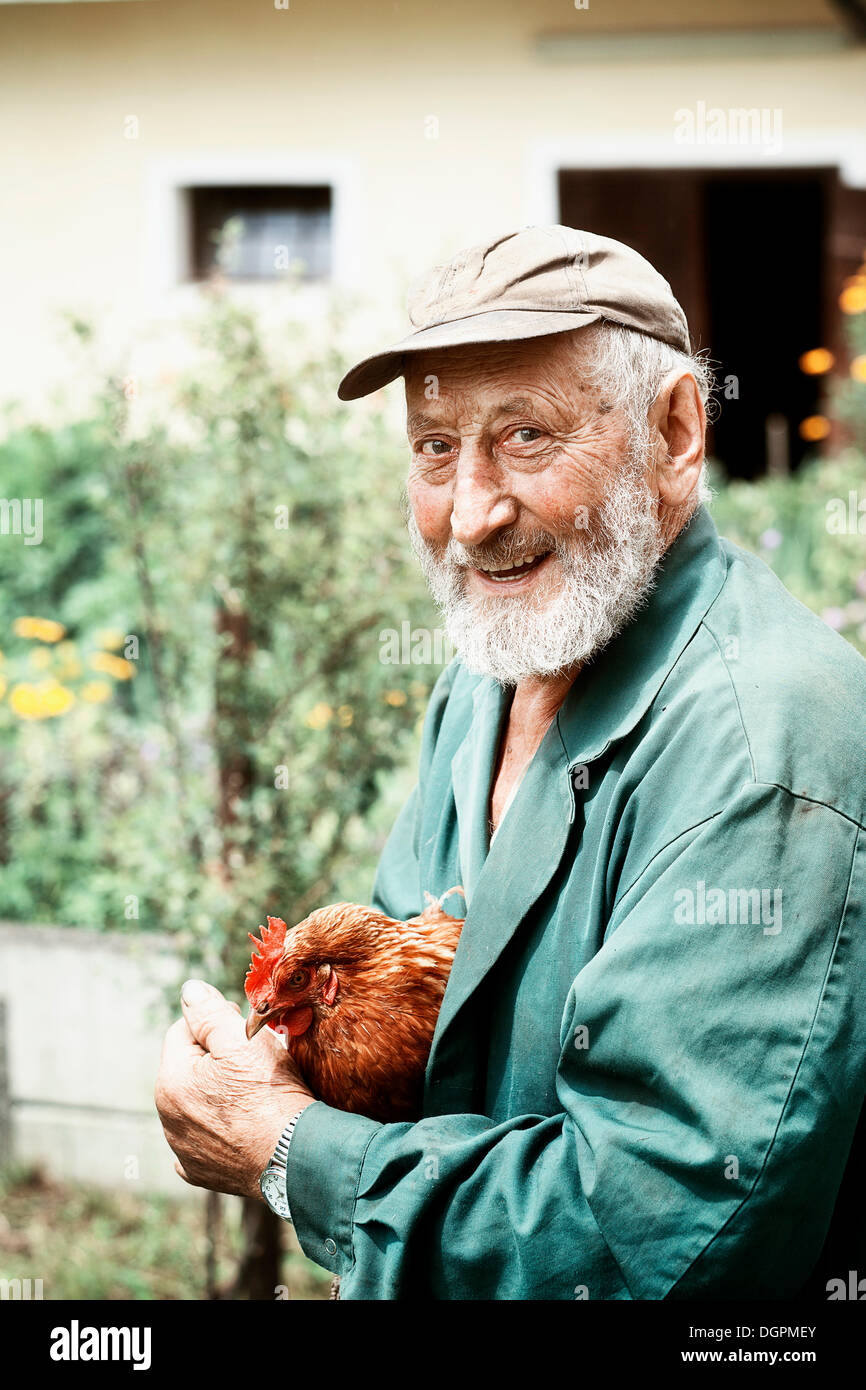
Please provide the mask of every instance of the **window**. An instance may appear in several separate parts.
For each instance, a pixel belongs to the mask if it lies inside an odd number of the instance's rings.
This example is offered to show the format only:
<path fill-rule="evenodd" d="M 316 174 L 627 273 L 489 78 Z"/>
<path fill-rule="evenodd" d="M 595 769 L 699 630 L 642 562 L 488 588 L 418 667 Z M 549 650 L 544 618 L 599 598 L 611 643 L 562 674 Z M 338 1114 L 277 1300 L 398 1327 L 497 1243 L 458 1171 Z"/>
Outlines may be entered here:
<path fill-rule="evenodd" d="M 190 233 L 190 279 L 203 280 L 219 265 L 226 277 L 237 280 L 269 280 L 294 270 L 306 281 L 328 279 L 332 269 L 332 191 L 329 185 L 289 186 L 238 185 L 194 187 L 187 189 Z"/>

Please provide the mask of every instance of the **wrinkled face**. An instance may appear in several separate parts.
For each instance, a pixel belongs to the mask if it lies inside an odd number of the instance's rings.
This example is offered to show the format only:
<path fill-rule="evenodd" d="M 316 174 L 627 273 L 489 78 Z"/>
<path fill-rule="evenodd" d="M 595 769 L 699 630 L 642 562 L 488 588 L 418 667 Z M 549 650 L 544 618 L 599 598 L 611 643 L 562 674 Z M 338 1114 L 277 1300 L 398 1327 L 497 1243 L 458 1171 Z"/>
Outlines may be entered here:
<path fill-rule="evenodd" d="M 625 419 L 581 377 L 582 347 L 579 335 L 564 334 L 522 342 L 418 354 L 406 372 L 407 428 L 411 451 L 408 492 L 410 536 L 431 589 L 443 612 L 448 634 L 468 668 L 510 685 L 529 675 L 548 675 L 577 666 L 607 642 L 639 606 L 649 588 L 661 550 L 657 498 L 648 461 L 632 456 Z"/>

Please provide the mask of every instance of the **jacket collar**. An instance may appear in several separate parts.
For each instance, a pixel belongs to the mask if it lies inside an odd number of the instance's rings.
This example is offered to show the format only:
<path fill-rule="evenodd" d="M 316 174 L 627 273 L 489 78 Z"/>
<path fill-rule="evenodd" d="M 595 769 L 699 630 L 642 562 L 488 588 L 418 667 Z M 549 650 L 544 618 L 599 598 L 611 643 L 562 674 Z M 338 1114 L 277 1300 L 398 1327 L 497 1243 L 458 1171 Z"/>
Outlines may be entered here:
<path fill-rule="evenodd" d="M 507 692 L 487 677 L 479 681 L 473 693 L 473 723 L 451 764 L 460 838 L 461 868 L 468 881 L 466 921 L 437 1024 L 427 1082 L 436 1089 L 446 1068 L 453 1084 L 467 1063 L 449 1026 L 488 973 L 556 872 L 564 851 L 575 811 L 571 778 L 573 767 L 597 759 L 612 743 L 628 735 L 644 715 L 725 582 L 726 565 L 717 530 L 708 512 L 702 506 L 669 550 L 658 571 L 656 586 L 638 615 L 578 678 L 536 751 L 488 854 L 486 820 L 495 753 L 508 703 Z M 427 1101 L 435 1113 L 435 1096 L 431 1091 Z"/>
<path fill-rule="evenodd" d="M 613 743 L 628 735 L 642 719 L 723 586 L 726 575 L 726 563 L 717 529 L 708 511 L 702 506 L 673 544 L 660 564 L 654 589 L 638 615 L 573 684 L 557 716 L 559 732 L 569 763 L 584 763 L 598 757 Z"/>

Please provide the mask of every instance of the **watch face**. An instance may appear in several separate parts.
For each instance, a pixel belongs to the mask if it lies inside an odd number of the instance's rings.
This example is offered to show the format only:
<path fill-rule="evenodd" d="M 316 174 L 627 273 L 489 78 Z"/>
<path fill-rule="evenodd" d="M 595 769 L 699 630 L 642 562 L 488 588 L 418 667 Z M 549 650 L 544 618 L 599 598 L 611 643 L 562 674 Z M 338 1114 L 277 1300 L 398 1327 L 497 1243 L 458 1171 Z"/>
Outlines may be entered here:
<path fill-rule="evenodd" d="M 289 1217 L 289 1209 L 285 1191 L 285 1173 L 278 1170 L 267 1169 L 262 1175 L 260 1182 L 261 1191 L 271 1209 L 278 1215 L 285 1219 Z"/>

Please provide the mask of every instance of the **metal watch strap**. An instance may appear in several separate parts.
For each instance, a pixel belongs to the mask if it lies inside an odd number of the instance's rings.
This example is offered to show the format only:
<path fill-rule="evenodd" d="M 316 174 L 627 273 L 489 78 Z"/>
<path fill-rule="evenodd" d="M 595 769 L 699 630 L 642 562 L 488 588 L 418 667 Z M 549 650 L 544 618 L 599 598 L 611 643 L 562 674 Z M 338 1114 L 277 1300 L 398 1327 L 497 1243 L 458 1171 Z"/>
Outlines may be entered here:
<path fill-rule="evenodd" d="M 279 1168 L 285 1176 L 287 1169 L 287 1158 L 292 1137 L 298 1120 L 304 1111 L 300 1109 L 290 1120 L 281 1134 L 271 1159 L 265 1171 L 275 1168 Z M 291 1215 L 286 1196 L 286 1212 L 285 1219 L 291 1222 Z"/>

